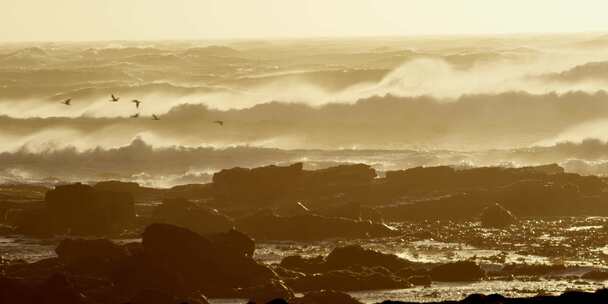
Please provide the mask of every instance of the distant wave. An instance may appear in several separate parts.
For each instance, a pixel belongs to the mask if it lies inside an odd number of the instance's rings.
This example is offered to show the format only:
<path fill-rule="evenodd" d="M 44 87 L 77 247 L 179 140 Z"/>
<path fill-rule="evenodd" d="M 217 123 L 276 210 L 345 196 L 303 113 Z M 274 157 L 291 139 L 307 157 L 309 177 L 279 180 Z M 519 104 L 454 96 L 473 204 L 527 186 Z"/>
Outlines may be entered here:
<path fill-rule="evenodd" d="M 562 94 L 553 93 L 536 95 L 523 92 L 511 92 L 496 94 L 465 95 L 455 100 L 445 100 L 426 96 L 416 97 L 398 97 L 390 95 L 363 99 L 351 104 L 329 104 L 321 106 L 312 106 L 304 104 L 272 102 L 241 109 L 219 110 L 200 104 L 179 104 L 170 107 L 166 112 L 147 109 L 146 99 L 138 119 L 129 118 L 136 106 L 128 100 L 117 106 L 106 101 L 98 107 L 125 111 L 120 117 L 97 117 L 87 111 L 80 116 L 72 117 L 21 118 L 0 115 L 0 125 L 8 126 L 0 130 L 0 143 L 3 150 L 8 151 L 27 145 L 30 149 L 73 146 L 81 150 L 97 146 L 112 147 L 128 144 L 133 138 L 140 136 L 156 146 L 169 146 L 173 145 L 222 147 L 240 145 L 289 149 L 340 149 L 344 148 L 371 149 L 441 149 L 458 150 L 503 149 L 553 144 L 562 141 L 580 141 L 589 137 L 608 139 L 603 131 L 604 120 L 608 115 L 608 93 L 601 91 L 596 93 L 574 92 Z M 58 103 L 51 106 L 54 111 L 73 111 Z M 151 113 L 158 113 L 161 121 L 151 120 Z M 215 119 L 225 121 L 224 127 L 214 124 Z"/>
<path fill-rule="evenodd" d="M 26 146 L 14 152 L 0 152 L 0 183 L 18 183 L 23 182 L 49 184 L 71 181 L 95 181 L 112 179 L 116 180 L 135 181 L 145 185 L 165 187 L 181 184 L 209 182 L 214 172 L 231 167 L 254 167 L 272 164 L 283 165 L 302 161 L 307 169 L 316 169 L 351 163 L 366 163 L 374 167 L 381 175 L 386 171 L 404 169 L 420 166 L 450 165 L 455 167 L 500 166 L 512 167 L 558 163 L 570 172 L 588 175 L 608 175 L 608 143 L 597 140 L 586 140 L 581 143 L 561 143 L 553 146 L 503 150 L 490 150 L 466 152 L 443 150 L 355 150 L 351 149 L 331 150 L 291 150 L 238 146 L 227 148 L 173 146 L 169 147 L 155 147 L 139 137 L 126 145 L 114 148 L 96 148 L 80 151 L 72 147 L 39 151 L 30 151 Z"/>

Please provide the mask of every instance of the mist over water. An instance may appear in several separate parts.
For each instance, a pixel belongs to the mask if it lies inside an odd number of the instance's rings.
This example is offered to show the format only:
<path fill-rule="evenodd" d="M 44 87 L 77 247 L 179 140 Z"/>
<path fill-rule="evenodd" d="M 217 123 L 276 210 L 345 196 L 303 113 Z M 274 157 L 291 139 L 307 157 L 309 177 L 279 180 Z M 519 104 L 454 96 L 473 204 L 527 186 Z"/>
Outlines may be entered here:
<path fill-rule="evenodd" d="M 311 166 L 328 163 L 361 162 L 372 164 L 381 171 L 424 165 L 500 165 L 519 166 L 554 162 L 562 164 L 568 171 L 589 174 L 604 174 L 606 168 L 604 154 L 589 156 L 586 149 L 592 143 L 604 151 L 608 111 L 606 87 L 608 76 L 607 36 L 598 35 L 472 37 L 319 41 L 309 40 L 199 42 L 147 42 L 8 44 L 0 46 L 0 138 L 2 174 L 6 180 L 33 179 L 100 179 L 108 176 L 151 184 L 164 185 L 208 180 L 210 173 L 227 166 L 245 166 L 303 161 Z M 149 164 L 165 159 L 182 158 L 158 168 Z M 111 93 L 121 97 L 118 103 L 109 102 Z M 144 101 L 136 109 L 133 99 Z M 60 103 L 71 97 L 71 106 Z M 232 155 L 212 158 L 208 155 Z M 161 120 L 151 120 L 153 113 Z M 213 122 L 223 120 L 223 127 Z"/>

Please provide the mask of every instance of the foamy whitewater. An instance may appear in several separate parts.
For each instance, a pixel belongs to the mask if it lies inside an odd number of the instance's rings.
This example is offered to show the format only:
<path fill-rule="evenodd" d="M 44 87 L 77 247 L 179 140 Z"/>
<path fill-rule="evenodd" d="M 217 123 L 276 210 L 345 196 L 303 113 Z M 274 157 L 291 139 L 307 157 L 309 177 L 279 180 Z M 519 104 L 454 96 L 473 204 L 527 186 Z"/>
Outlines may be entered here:
<path fill-rule="evenodd" d="M 0 174 L 5 182 L 27 181 L 51 184 L 58 181 L 112 179 L 129 180 L 157 186 L 208 181 L 212 173 L 224 167 L 301 162 L 312 168 L 355 162 L 369 163 L 380 171 L 432 165 L 473 166 L 494 165 L 519 166 L 558 162 L 570 172 L 602 175 L 607 172 L 606 157 L 608 94 L 603 90 L 608 82 L 607 37 L 601 34 L 541 36 L 455 37 L 326 41 L 251 41 L 47 43 L 10 44 L 0 45 Z M 111 93 L 121 98 L 118 102 L 109 102 Z M 134 98 L 143 102 L 136 108 Z M 71 98 L 70 106 L 61 102 Z"/>

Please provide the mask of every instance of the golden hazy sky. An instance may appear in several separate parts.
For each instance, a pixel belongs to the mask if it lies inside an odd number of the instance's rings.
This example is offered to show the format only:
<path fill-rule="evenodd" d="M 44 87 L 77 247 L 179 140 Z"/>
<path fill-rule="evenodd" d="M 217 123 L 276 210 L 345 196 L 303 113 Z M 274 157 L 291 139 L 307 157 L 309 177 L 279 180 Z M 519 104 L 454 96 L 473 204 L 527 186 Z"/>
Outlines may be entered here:
<path fill-rule="evenodd" d="M 608 28 L 608 1 L 602 0 L 259 0 L 0 0 L 0 41 L 59 40 L 168 39 L 241 38 L 343 36 L 454 34 L 571 32 L 604 31 Z"/>

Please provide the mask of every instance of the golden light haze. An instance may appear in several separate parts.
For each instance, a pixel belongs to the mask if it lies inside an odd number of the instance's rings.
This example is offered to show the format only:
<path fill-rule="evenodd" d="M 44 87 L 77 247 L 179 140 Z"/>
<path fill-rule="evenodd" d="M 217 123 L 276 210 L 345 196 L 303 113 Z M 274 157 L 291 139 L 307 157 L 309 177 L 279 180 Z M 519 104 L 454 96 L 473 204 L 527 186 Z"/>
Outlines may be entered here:
<path fill-rule="evenodd" d="M 302 0 L 298 1 L 276 0 L 185 0 L 163 1 L 133 0 L 1 0 L 0 5 L 0 41 L 55 41 L 181 39 L 254 38 L 346 36 L 380 36 L 466 34 L 581 32 L 602 31 L 608 29 L 608 19 L 604 16 L 608 9 L 608 2 L 600 0 L 534 0 L 491 1 L 485 0 L 330 0 Z"/>

